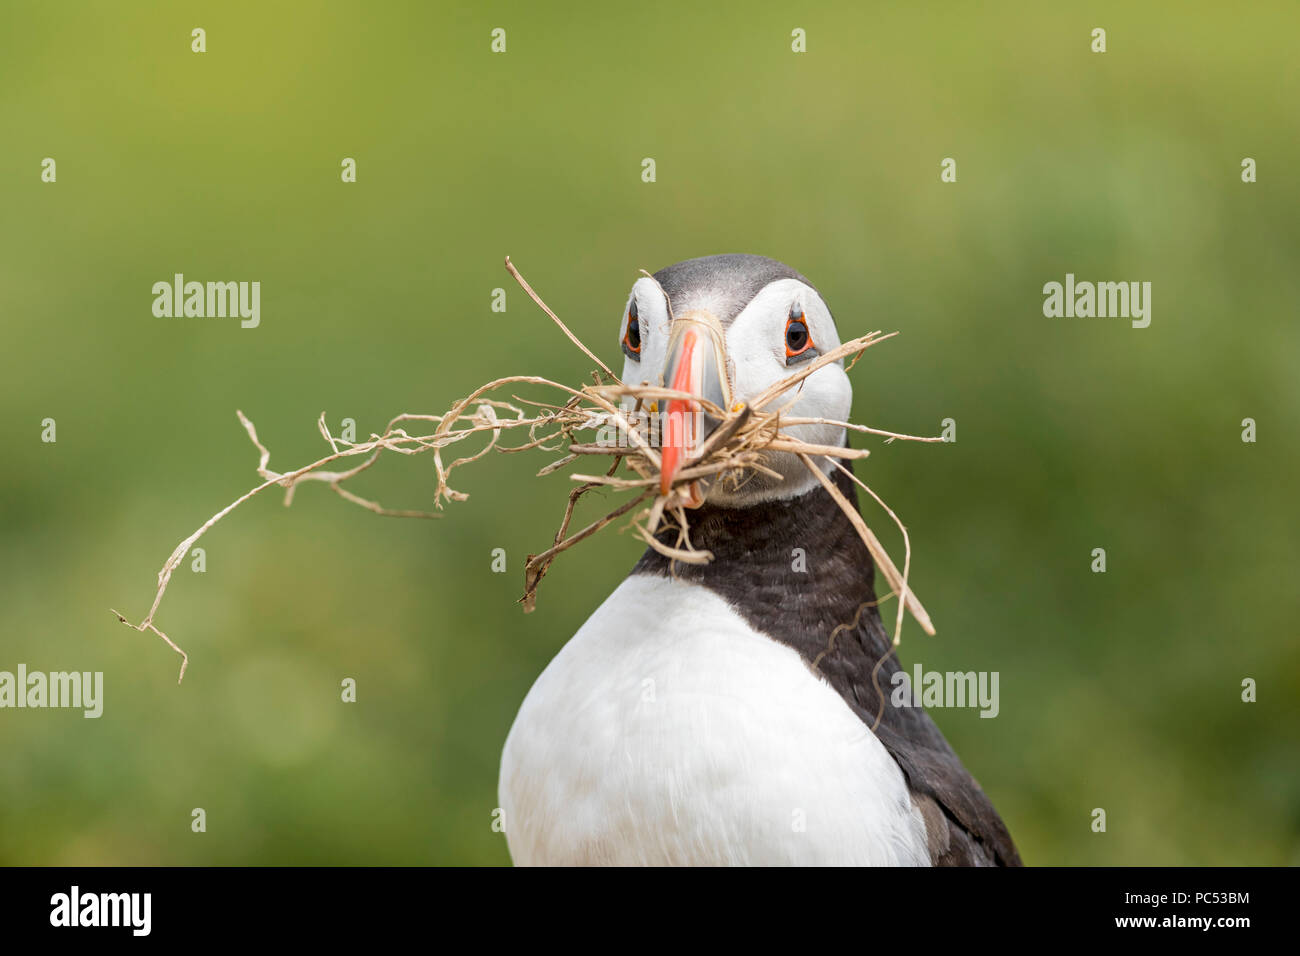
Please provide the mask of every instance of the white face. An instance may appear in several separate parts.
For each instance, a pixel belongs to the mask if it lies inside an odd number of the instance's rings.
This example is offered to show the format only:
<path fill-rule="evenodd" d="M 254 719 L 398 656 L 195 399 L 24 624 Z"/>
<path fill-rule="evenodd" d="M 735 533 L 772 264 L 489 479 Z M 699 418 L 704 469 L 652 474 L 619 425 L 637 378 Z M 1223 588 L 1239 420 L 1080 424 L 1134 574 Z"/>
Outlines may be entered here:
<path fill-rule="evenodd" d="M 657 283 L 648 277 L 642 277 L 634 285 L 624 309 L 619 330 L 619 342 L 624 355 L 622 379 L 625 383 L 659 385 L 664 371 L 670 321 L 666 300 Z M 637 342 L 629 342 L 629 324 L 634 313 L 637 317 Z M 630 347 L 638 344 L 639 355 Z"/>
<path fill-rule="evenodd" d="M 786 278 L 769 283 L 741 311 L 726 330 L 726 367 L 734 401 L 748 402 L 775 383 L 798 371 L 802 364 L 841 345 L 831 313 L 815 289 L 796 279 Z M 644 277 L 635 282 L 619 328 L 620 341 L 625 357 L 622 379 L 629 384 L 661 384 L 667 355 L 670 321 L 664 295 L 652 279 Z M 851 386 L 841 361 L 824 366 L 767 406 L 768 411 L 783 407 L 786 417 L 824 418 L 844 421 L 849 417 L 852 399 Z M 707 490 L 708 501 L 737 507 L 802 494 L 818 483 L 798 459 L 788 454 L 774 453 L 765 464 L 785 476 L 782 482 L 756 472 L 736 490 L 717 485 Z M 787 432 L 813 444 L 842 446 L 845 439 L 844 428 L 831 425 L 786 426 Z M 630 311 L 634 302 L 637 323 L 629 336 Z M 813 459 L 829 469 L 826 459 Z M 696 307 L 708 308 L 708 303 L 695 303 Z"/>

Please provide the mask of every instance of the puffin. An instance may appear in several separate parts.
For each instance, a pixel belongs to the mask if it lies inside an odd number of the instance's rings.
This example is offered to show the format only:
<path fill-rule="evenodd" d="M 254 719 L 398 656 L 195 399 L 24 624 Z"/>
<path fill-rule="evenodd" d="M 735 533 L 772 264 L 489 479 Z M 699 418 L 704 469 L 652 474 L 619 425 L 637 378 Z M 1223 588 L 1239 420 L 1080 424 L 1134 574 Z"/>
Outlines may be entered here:
<path fill-rule="evenodd" d="M 992 803 L 922 707 L 892 705 L 888 689 L 900 666 L 876 606 L 873 562 L 852 524 L 814 474 L 788 452 L 768 452 L 763 465 L 739 482 L 697 480 L 685 490 L 691 543 L 714 554 L 709 564 L 684 564 L 651 547 L 542 672 L 522 702 L 502 750 L 498 796 L 509 852 L 515 865 L 782 866 L 1019 866 L 1019 853 Z M 803 275 L 779 261 L 756 255 L 728 254 L 686 260 L 636 280 L 619 319 L 624 382 L 662 385 L 715 403 L 744 402 L 841 343 L 823 295 Z M 777 402 L 793 416 L 848 421 L 853 392 L 842 361 L 821 366 Z M 660 437 L 663 494 L 706 430 L 665 426 Z M 841 426 L 812 424 L 788 428 L 808 443 L 844 448 L 848 437 Z M 841 493 L 857 507 L 855 485 L 831 460 L 815 458 Z M 678 397 L 663 408 L 668 423 L 691 406 Z"/>

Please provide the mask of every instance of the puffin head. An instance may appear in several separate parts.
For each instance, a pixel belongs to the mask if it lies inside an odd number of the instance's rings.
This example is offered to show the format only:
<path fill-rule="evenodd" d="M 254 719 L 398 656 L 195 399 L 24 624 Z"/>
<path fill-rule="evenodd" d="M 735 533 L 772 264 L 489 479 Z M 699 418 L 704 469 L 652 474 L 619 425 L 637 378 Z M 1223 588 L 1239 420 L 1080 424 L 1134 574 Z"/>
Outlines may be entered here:
<path fill-rule="evenodd" d="M 625 359 L 622 376 L 624 383 L 659 385 L 695 395 L 723 409 L 736 408 L 841 343 L 833 317 L 818 291 L 800 273 L 777 261 L 756 255 L 728 254 L 691 259 L 667 267 L 634 283 L 618 330 Z M 818 483 L 796 456 L 783 452 L 768 452 L 763 464 L 783 476 L 779 478 L 753 471 L 737 486 L 700 479 L 689 486 L 687 504 L 697 507 L 706 501 L 725 507 L 747 507 L 764 501 L 801 495 Z M 766 409 L 785 408 L 787 416 L 847 420 L 853 393 L 841 360 L 822 367 L 768 405 Z M 699 413 L 700 406 L 684 399 L 671 399 L 659 408 L 659 444 L 663 460 L 662 490 L 666 492 L 682 464 L 704 440 L 715 421 Z M 814 444 L 841 446 L 845 440 L 844 428 L 831 425 L 789 425 L 788 432 Z"/>

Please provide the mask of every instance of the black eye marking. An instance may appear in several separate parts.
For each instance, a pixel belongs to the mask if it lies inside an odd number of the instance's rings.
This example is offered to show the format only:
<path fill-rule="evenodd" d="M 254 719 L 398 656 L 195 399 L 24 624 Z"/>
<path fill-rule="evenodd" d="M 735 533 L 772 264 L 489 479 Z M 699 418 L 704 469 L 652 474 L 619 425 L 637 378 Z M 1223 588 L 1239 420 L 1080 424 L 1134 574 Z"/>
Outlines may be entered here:
<path fill-rule="evenodd" d="M 788 366 L 814 357 L 820 353 L 813 344 L 803 309 L 797 304 L 791 307 L 785 328 L 785 344 L 786 362 Z"/>
<path fill-rule="evenodd" d="M 624 353 L 634 361 L 639 361 L 641 349 L 641 338 L 638 311 L 635 299 L 633 299 L 628 312 L 627 329 L 621 343 Z"/>

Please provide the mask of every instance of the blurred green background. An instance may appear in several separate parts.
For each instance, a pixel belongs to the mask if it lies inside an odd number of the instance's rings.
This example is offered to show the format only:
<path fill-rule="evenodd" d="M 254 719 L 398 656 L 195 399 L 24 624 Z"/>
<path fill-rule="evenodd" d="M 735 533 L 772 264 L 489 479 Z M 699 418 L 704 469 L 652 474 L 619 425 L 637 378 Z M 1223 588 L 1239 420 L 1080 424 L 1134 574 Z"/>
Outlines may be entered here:
<path fill-rule="evenodd" d="M 940 629 L 934 639 L 909 626 L 900 656 L 929 668 L 1000 671 L 1001 716 L 941 711 L 934 717 L 998 806 L 1029 864 L 1294 863 L 1300 860 L 1300 729 L 1296 509 L 1300 271 L 1298 6 L 1094 3 L 1078 13 L 1032 3 L 906 7 L 844 3 L 483 4 L 7 3 L 0 24 L 0 400 L 0 669 L 103 670 L 106 712 L 0 710 L 0 862 L 65 864 L 508 863 L 504 837 L 491 829 L 500 747 L 530 682 L 640 555 L 630 536 L 606 532 L 558 561 L 529 617 L 517 605 L 525 554 L 547 546 L 563 507 L 567 477 L 531 477 L 550 457 L 495 456 L 458 475 L 470 498 L 435 523 L 378 518 L 307 484 L 290 510 L 268 493 L 206 536 L 207 573 L 178 570 L 157 622 L 192 655 L 184 685 L 176 687 L 177 657 L 156 639 L 116 624 L 110 606 L 137 620 L 149 609 L 158 569 L 179 540 L 255 482 L 256 456 L 234 415 L 246 411 L 283 470 L 320 455 L 315 417 L 354 418 L 363 437 L 400 411 L 436 413 L 483 381 L 517 372 L 578 381 L 590 366 L 508 280 L 506 253 L 577 333 L 615 364 L 618 315 L 637 270 L 722 251 L 757 252 L 785 260 L 819 285 L 846 337 L 879 328 L 904 334 L 868 354 L 853 372 L 858 422 L 934 435 L 945 416 L 958 421 L 956 445 L 880 444 L 860 471 L 910 525 L 915 585 Z M 1043 318 L 1041 287 L 1070 271 L 1081 279 L 1152 281 L 1154 321 L 1142 331 L 1121 320 Z M 151 285 L 178 272 L 197 280 L 260 280 L 262 323 L 153 317 Z M 430 506 L 431 461 L 390 458 L 354 488 L 396 507 Z M 489 53 L 491 28 L 507 29 L 507 54 Z M 1089 32 L 1107 28 L 1108 53 L 1091 54 Z M 358 680 L 357 704 L 339 702 L 343 677 Z M 342 157 L 358 160 L 358 183 L 340 182 Z M 1108 573 L 1089 572 L 1092 548 L 1107 549 Z M 1244 156 L 1258 160 L 1259 183 L 1240 182 Z M 1258 680 L 1258 703 L 1240 702 L 1242 678 Z M 1240 441 L 1242 418 L 1258 420 L 1258 443 Z M 207 833 L 190 832 L 191 808 L 207 810 Z M 495 287 L 508 288 L 508 312 L 489 311 Z M 191 53 L 191 28 L 207 30 L 207 53 Z M 57 184 L 39 181 L 45 156 L 57 159 Z M 951 156 L 959 181 L 940 183 L 939 161 Z M 807 54 L 790 52 L 793 28 L 807 30 Z M 57 444 L 39 441 L 45 417 L 57 419 Z M 508 552 L 508 574 L 489 571 L 496 547 Z M 657 183 L 641 182 L 642 158 L 657 160 Z M 1094 807 L 1107 809 L 1107 833 L 1090 831 Z M 893 549 L 898 535 L 867 511 Z"/>

